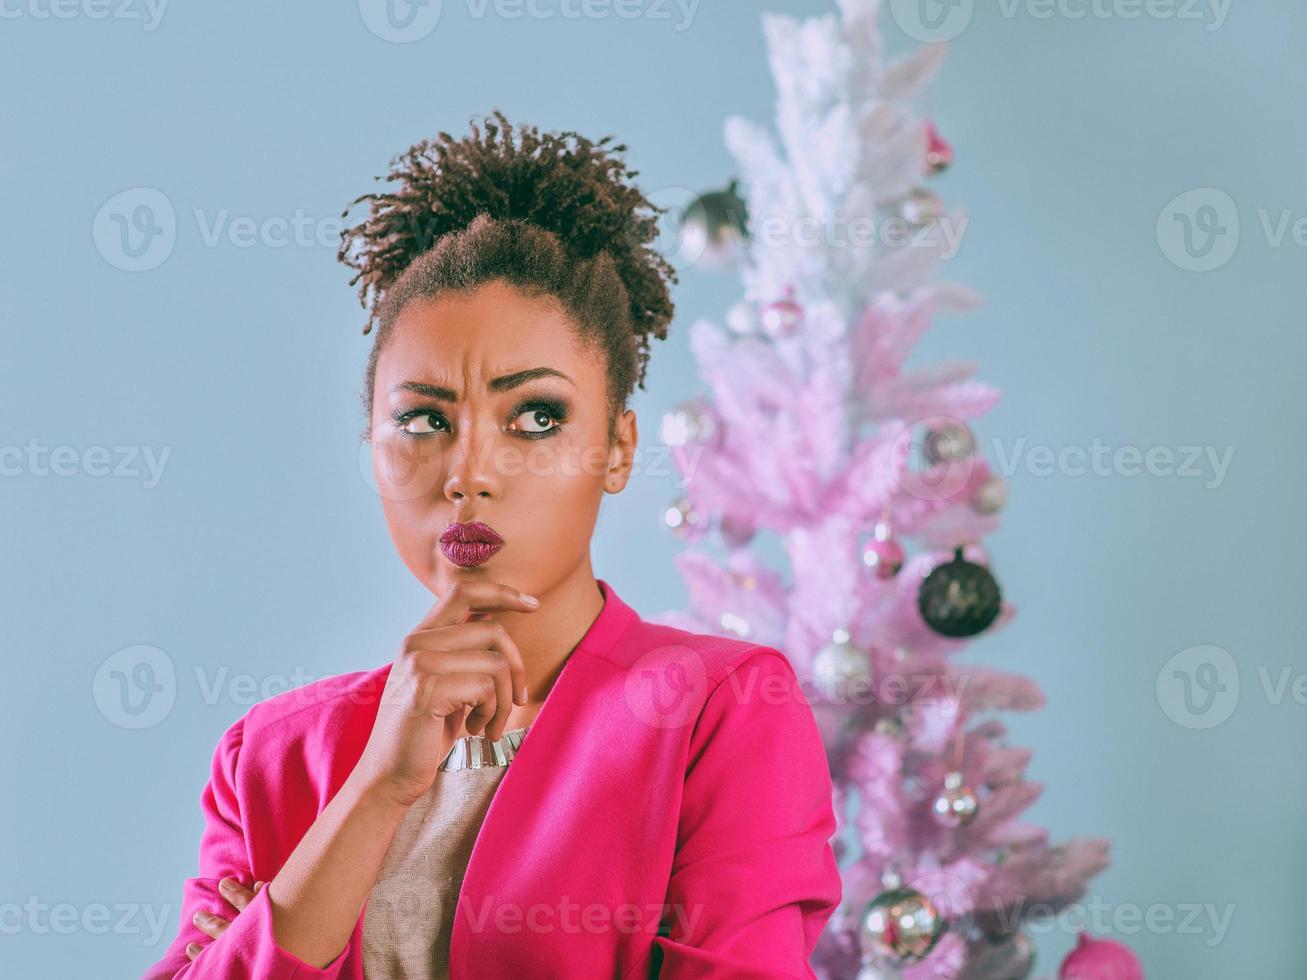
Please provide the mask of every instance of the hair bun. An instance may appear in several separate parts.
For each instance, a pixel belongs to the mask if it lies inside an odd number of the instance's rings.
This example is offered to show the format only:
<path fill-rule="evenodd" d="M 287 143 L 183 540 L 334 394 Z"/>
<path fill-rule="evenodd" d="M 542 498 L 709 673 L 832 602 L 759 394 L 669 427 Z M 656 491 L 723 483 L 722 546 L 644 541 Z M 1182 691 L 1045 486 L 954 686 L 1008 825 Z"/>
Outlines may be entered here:
<path fill-rule="evenodd" d="M 480 130 L 473 116 L 470 136 L 458 141 L 444 131 L 434 140 L 423 140 L 392 158 L 389 174 L 375 178 L 395 185 L 392 190 L 362 194 L 341 215 L 345 219 L 356 204 L 370 202 L 370 216 L 343 231 L 337 258 L 356 271 L 349 285 L 360 283 L 359 300 L 370 314 L 362 332 L 371 332 L 381 298 L 416 258 L 431 249 L 443 236 L 467 229 L 478 215 L 485 214 L 494 219 L 524 221 L 553 233 L 570 253 L 583 260 L 608 251 L 628 291 L 633 331 L 663 338 L 672 310 L 666 283 L 678 281 L 674 270 L 650 244 L 657 238 L 658 215 L 667 211 L 652 204 L 628 179 L 638 175 L 615 156 L 627 150 L 624 144 L 609 146 L 612 136 L 593 142 L 575 132 L 541 133 L 531 125 L 513 126 L 497 108 Z"/>

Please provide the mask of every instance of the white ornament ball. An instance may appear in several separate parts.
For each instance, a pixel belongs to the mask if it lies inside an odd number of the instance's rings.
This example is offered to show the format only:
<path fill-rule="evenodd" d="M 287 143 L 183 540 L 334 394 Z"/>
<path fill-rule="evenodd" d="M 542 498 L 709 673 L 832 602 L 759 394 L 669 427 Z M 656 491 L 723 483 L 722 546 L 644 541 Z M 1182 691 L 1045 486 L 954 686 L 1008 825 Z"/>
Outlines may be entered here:
<path fill-rule="evenodd" d="M 676 500 L 663 512 L 663 524 L 678 537 L 685 537 L 698 530 L 701 524 L 701 518 L 695 510 L 687 497 L 681 497 Z"/>
<path fill-rule="evenodd" d="M 713 414 L 705 409 L 703 404 L 698 398 L 681 403 L 663 415 L 661 426 L 660 435 L 666 446 L 681 447 L 694 443 L 703 443 L 712 442 L 719 432 L 716 420 Z"/>

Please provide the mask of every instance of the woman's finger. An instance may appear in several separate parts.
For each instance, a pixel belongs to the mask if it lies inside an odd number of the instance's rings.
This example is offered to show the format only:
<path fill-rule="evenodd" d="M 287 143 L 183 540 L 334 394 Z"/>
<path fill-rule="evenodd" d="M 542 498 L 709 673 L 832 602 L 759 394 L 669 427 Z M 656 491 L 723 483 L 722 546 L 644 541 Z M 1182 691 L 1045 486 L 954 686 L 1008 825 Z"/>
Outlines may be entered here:
<path fill-rule="evenodd" d="M 219 938 L 229 926 L 230 922 L 220 917 L 204 911 L 198 911 L 193 917 L 193 923 L 203 932 L 213 938 Z"/>
<path fill-rule="evenodd" d="M 256 882 L 254 889 L 247 888 L 240 882 L 233 878 L 224 878 L 219 881 L 219 891 L 222 895 L 238 912 L 243 911 L 254 898 L 258 888 L 262 886 L 263 882 Z"/>
<path fill-rule="evenodd" d="M 263 881 L 256 881 L 252 889 L 245 889 L 243 885 L 233 879 L 222 879 L 219 884 L 219 889 L 229 901 L 238 911 L 242 911 L 257 892 L 267 884 Z M 229 921 L 205 912 L 197 912 L 193 918 L 195 925 L 212 938 L 217 938 L 231 925 Z M 187 945 L 185 952 L 190 959 L 194 960 L 204 948 L 201 944 L 193 942 Z"/>

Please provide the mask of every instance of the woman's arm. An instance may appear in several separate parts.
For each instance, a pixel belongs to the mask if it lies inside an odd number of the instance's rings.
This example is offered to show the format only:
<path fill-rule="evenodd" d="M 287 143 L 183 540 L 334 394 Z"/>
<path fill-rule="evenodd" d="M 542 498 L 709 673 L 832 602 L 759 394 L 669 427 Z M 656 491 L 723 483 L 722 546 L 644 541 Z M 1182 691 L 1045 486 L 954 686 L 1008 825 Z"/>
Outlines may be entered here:
<path fill-rule="evenodd" d="M 711 693 L 692 733 L 674 858 L 667 899 L 669 936 L 655 936 L 654 943 L 662 955 L 660 980 L 719 978 L 737 980 L 815 977 L 808 962 L 821 932 L 842 898 L 842 881 L 830 841 L 836 831 L 828 758 L 814 718 L 787 657 L 771 647 L 757 648 Z"/>
<path fill-rule="evenodd" d="M 144 980 L 256 980 L 333 980 L 340 974 L 352 932 L 406 808 L 351 777 L 323 810 L 276 877 L 257 894 L 216 941 L 194 925 L 193 916 L 200 910 L 230 919 L 230 907 L 217 889 L 219 879 L 230 876 L 244 882 L 253 881 L 234 776 L 244 731 L 243 717 L 225 732 L 214 753 L 212 772 L 201 799 L 205 823 L 199 854 L 199 876 L 185 881 L 179 931 L 164 957 L 146 972 Z M 184 952 L 191 941 L 206 947 L 192 962 Z"/>
<path fill-rule="evenodd" d="M 385 856 L 408 807 L 387 797 L 381 790 L 359 783 L 352 774 L 313 824 L 280 871 L 265 888 L 273 913 L 274 931 L 278 946 L 319 969 L 325 969 L 345 951 L 365 902 L 376 881 Z"/>

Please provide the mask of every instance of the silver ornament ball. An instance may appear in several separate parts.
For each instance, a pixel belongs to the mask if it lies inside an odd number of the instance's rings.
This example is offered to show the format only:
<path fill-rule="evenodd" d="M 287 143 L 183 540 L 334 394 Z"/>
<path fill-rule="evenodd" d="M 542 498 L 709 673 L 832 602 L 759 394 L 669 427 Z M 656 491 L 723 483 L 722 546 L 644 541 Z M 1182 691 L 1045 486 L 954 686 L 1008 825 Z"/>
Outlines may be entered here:
<path fill-rule="evenodd" d="M 849 696 L 849 685 L 861 682 L 869 681 L 871 666 L 868 652 L 854 645 L 850 640 L 848 632 L 844 630 L 835 630 L 832 641 L 821 648 L 813 659 L 814 682 L 829 701 L 843 701 Z"/>
<path fill-rule="evenodd" d="M 923 450 L 926 461 L 930 464 L 937 464 L 970 456 L 975 452 L 975 443 L 973 435 L 968 427 L 961 423 L 950 423 L 927 430 L 923 446 Z"/>
<path fill-rule="evenodd" d="M 969 824 L 977 815 L 979 808 L 979 802 L 974 792 L 963 784 L 962 773 L 954 771 L 946 774 L 944 790 L 933 799 L 932 812 L 937 823 L 943 827 L 952 828 Z"/>
<path fill-rule="evenodd" d="M 999 474 L 990 474 L 977 490 L 971 501 L 973 509 L 981 515 L 992 515 L 1002 510 L 1007 500 L 1007 483 Z"/>
<path fill-rule="evenodd" d="M 897 966 L 916 962 L 927 956 L 947 925 L 928 898 L 909 886 L 884 891 L 868 903 L 860 922 L 859 937 L 864 958 L 879 958 Z"/>

